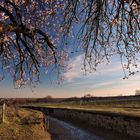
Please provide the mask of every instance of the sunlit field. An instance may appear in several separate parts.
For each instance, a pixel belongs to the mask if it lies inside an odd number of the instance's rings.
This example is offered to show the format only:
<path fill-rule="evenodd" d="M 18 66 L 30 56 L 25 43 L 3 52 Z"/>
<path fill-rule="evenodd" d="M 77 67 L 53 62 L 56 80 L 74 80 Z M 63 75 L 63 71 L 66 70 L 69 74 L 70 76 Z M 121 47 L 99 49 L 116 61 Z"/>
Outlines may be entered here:
<path fill-rule="evenodd" d="M 39 106 L 55 108 L 61 108 L 74 109 L 87 110 L 99 112 L 108 112 L 121 114 L 125 114 L 135 116 L 140 116 L 140 100 L 139 96 L 137 99 L 125 99 L 125 97 L 122 99 L 114 99 L 110 100 L 106 99 L 102 100 L 84 101 L 81 100 L 77 101 L 64 101 L 59 103 L 55 102 L 51 103 L 39 103 L 29 104 L 35 106 Z"/>

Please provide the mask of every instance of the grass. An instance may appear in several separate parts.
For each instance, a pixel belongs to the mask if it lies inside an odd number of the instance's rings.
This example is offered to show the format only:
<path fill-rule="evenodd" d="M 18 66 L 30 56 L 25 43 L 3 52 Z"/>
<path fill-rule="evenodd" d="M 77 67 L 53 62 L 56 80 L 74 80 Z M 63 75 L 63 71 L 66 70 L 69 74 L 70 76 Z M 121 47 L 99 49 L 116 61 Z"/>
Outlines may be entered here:
<path fill-rule="evenodd" d="M 0 140 L 50 140 L 50 137 L 48 133 L 44 130 L 43 123 L 43 115 L 42 113 L 38 111 L 34 111 L 29 109 L 18 108 L 12 107 L 6 107 L 5 118 L 5 123 L 0 122 Z M 2 116 L 1 113 L 0 114 L 0 120 L 2 120 Z M 0 110 L 2 113 L 1 109 Z"/>
<path fill-rule="evenodd" d="M 62 108 L 83 110 L 87 110 L 99 112 L 108 112 L 122 114 L 126 114 L 132 116 L 140 116 L 140 102 L 136 102 L 128 101 L 129 102 L 125 102 L 125 104 L 121 103 L 122 104 L 118 103 L 113 103 L 115 104 L 111 103 L 112 104 L 105 102 L 107 103 L 103 102 L 100 102 L 100 104 L 87 103 L 85 104 L 73 104 L 75 103 L 67 104 L 68 103 L 62 104 L 63 103 L 59 104 L 44 104 L 46 103 L 42 104 L 31 104 L 34 106 L 48 107 L 55 108 Z"/>

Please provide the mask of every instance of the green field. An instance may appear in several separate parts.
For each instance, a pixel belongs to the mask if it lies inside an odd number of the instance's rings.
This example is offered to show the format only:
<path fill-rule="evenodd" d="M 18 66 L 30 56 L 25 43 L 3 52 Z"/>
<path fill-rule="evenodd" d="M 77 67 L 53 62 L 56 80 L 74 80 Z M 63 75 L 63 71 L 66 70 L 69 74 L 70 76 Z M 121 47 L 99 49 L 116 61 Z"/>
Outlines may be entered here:
<path fill-rule="evenodd" d="M 44 107 L 58 108 L 62 108 L 83 110 L 87 110 L 99 112 L 108 112 L 121 114 L 125 114 L 133 116 L 140 116 L 140 100 L 138 99 L 136 100 L 113 100 L 115 101 L 111 100 L 106 101 L 104 100 L 105 101 L 87 102 L 89 101 L 83 102 L 72 102 L 56 103 L 36 103 L 30 105 Z"/>

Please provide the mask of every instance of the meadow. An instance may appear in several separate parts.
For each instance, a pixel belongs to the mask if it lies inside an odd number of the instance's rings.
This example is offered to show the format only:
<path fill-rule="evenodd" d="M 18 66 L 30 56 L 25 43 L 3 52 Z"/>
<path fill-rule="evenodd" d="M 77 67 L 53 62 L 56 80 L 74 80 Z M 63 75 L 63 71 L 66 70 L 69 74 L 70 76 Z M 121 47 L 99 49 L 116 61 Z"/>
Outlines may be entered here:
<path fill-rule="evenodd" d="M 42 103 L 38 102 L 30 104 L 30 105 L 43 107 L 58 108 L 76 109 L 84 110 L 88 110 L 96 112 L 108 112 L 122 114 L 126 114 L 132 116 L 140 116 L 140 96 L 136 96 L 138 97 L 130 98 L 125 97 L 117 98 L 104 98 L 104 97 L 100 99 L 94 99 L 94 100 L 89 98 L 84 100 L 80 99 L 68 100 L 64 100 L 57 102 L 51 102 L 47 101 Z"/>

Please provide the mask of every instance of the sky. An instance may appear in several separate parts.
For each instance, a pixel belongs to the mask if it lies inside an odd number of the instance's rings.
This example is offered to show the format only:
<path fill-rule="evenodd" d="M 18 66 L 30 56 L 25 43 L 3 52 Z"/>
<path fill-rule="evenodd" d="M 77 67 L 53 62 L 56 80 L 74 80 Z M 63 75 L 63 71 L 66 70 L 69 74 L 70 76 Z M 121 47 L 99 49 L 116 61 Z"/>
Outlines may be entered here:
<path fill-rule="evenodd" d="M 123 72 L 119 58 L 115 56 L 111 60 L 110 64 L 104 63 L 102 64 L 98 67 L 96 72 L 94 71 L 90 72 L 86 72 L 82 69 L 83 65 L 83 54 L 80 54 L 74 57 L 73 57 L 69 60 L 68 65 L 70 68 L 69 70 L 65 71 L 63 76 L 65 80 L 59 84 L 57 84 L 57 81 L 53 81 L 53 72 L 52 74 L 44 75 L 41 76 L 41 83 L 34 88 L 27 86 L 25 88 L 17 89 L 14 88 L 13 84 L 11 79 L 7 77 L 6 79 L 0 82 L 0 98 L 6 97 L 11 98 L 31 98 L 29 97 L 36 98 L 41 98 L 50 95 L 53 97 L 59 97 L 57 98 L 66 97 L 81 97 L 85 95 L 86 94 L 90 94 L 93 96 L 108 96 L 129 95 L 133 95 L 135 94 L 135 90 L 140 89 L 140 73 L 137 73 L 133 76 L 129 77 L 129 79 L 122 80 L 124 76 Z"/>
<path fill-rule="evenodd" d="M 6 97 L 13 98 L 17 97 L 18 98 L 31 98 L 29 97 L 37 98 L 41 98 L 50 95 L 53 97 L 76 97 L 74 96 L 80 97 L 85 95 L 86 94 L 90 94 L 94 96 L 108 96 L 129 95 L 133 95 L 135 94 L 135 90 L 140 89 L 140 72 L 132 76 L 127 79 L 123 80 L 124 74 L 121 66 L 120 59 L 116 56 L 114 56 L 109 64 L 105 63 L 101 64 L 98 68 L 96 72 L 95 71 L 89 72 L 84 73 L 86 72 L 83 70 L 83 54 L 79 53 L 70 58 L 68 63 L 69 69 L 63 73 L 64 79 L 64 81 L 57 85 L 57 81 L 54 81 L 55 77 L 54 73 L 41 74 L 41 80 L 40 78 L 41 83 L 34 88 L 27 86 L 25 88 L 15 89 L 13 85 L 12 79 L 11 79 L 9 74 L 7 74 L 7 76 L 4 80 L 0 81 L 0 98 Z M 70 45 L 71 43 L 70 49 L 75 50 L 75 47 L 77 43 L 76 39 L 78 39 L 77 33 L 81 27 L 83 25 L 79 24 L 74 24 L 73 30 L 72 30 L 75 35 L 71 41 Z"/>

